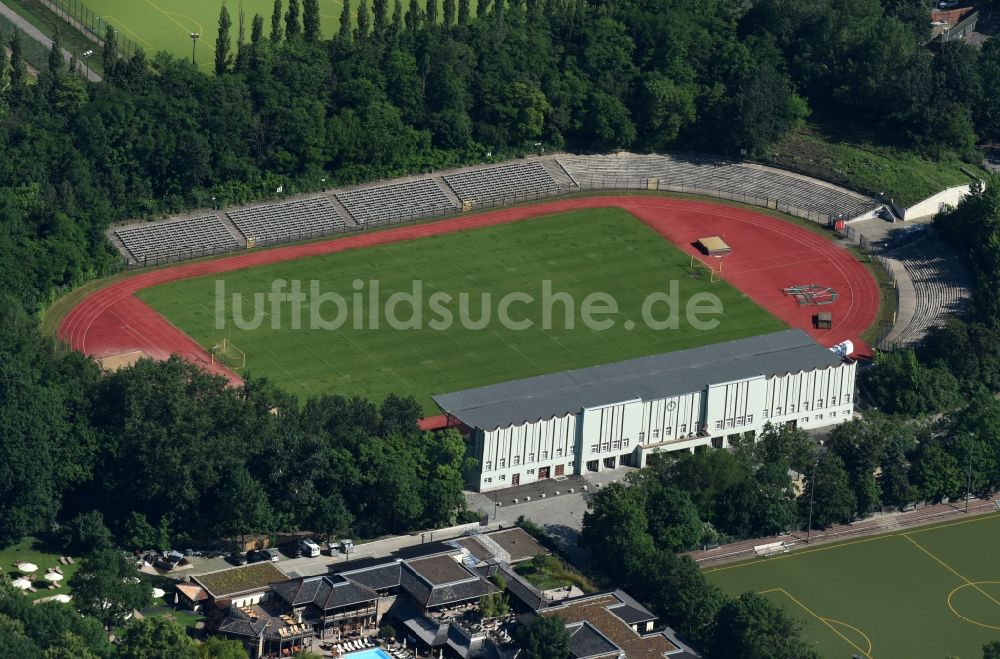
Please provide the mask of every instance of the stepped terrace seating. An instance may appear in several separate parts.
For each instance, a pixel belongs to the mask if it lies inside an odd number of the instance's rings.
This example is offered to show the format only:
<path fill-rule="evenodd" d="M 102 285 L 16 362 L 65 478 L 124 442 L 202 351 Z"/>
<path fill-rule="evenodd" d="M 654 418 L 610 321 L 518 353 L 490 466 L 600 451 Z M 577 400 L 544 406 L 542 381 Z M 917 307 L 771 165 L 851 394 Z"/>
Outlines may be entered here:
<path fill-rule="evenodd" d="M 165 261 L 236 249 L 241 246 L 239 242 L 230 232 L 219 218 L 215 214 L 174 221 L 144 225 L 139 225 L 117 229 L 114 233 L 128 251 L 134 263 Z"/>
<path fill-rule="evenodd" d="M 774 199 L 780 204 L 810 212 L 850 218 L 863 214 L 877 206 L 873 200 L 788 173 L 702 156 L 630 155 L 599 156 L 562 156 L 557 160 L 583 188 L 644 188 L 648 179 L 658 180 L 660 189 L 691 189 L 750 197 L 760 200 Z"/>
<path fill-rule="evenodd" d="M 425 178 L 412 181 L 363 188 L 337 193 L 336 197 L 359 224 L 384 223 L 407 218 L 440 215 L 455 211 L 457 207 L 433 179 Z"/>
<path fill-rule="evenodd" d="M 520 197 L 540 196 L 560 191 L 559 185 L 538 161 L 518 161 L 497 166 L 465 171 L 442 176 L 460 200 L 483 204 L 494 201 L 511 200 Z"/>
<path fill-rule="evenodd" d="M 920 341 L 931 327 L 942 324 L 946 317 L 960 311 L 970 296 L 969 277 L 964 265 L 955 253 L 941 241 L 933 238 L 923 238 L 892 251 L 889 255 L 902 265 L 912 282 L 915 298 L 915 313 L 905 327 L 897 328 L 893 333 L 893 342 L 899 344 L 912 344 Z"/>
<path fill-rule="evenodd" d="M 311 198 L 275 204 L 247 207 L 229 210 L 226 214 L 237 228 L 248 240 L 253 240 L 256 245 L 268 243 L 282 242 L 315 236 L 331 234 L 346 227 L 344 219 L 330 201 L 324 197 Z"/>

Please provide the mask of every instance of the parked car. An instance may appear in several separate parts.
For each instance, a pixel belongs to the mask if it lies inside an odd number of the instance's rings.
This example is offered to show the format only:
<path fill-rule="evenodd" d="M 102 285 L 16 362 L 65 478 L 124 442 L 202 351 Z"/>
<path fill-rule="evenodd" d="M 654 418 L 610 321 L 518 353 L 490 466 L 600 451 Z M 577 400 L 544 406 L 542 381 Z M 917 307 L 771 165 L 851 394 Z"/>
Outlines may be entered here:
<path fill-rule="evenodd" d="M 951 9 L 957 7 L 959 3 L 959 0 L 940 0 L 937 3 L 937 9 Z"/>
<path fill-rule="evenodd" d="M 268 562 L 278 561 L 278 554 L 276 550 L 268 549 L 260 549 L 258 550 L 253 550 L 247 553 L 247 560 L 249 563 Z"/>
<path fill-rule="evenodd" d="M 298 542 L 299 549 L 302 555 L 308 557 L 318 557 L 320 554 L 320 546 L 311 539 L 303 539 Z"/>
<path fill-rule="evenodd" d="M 248 564 L 248 556 L 240 552 L 232 552 L 227 556 L 226 560 L 232 564 L 236 566 L 240 566 Z"/>

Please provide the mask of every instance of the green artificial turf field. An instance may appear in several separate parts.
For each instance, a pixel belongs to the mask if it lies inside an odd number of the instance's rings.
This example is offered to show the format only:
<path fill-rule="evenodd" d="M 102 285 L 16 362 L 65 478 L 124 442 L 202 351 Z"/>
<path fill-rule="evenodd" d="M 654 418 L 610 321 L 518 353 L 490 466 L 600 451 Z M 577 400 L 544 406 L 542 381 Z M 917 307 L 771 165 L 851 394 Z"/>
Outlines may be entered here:
<path fill-rule="evenodd" d="M 942 659 L 947 656 L 974 659 L 982 656 L 981 646 L 1000 637 L 1000 570 L 995 549 L 1000 538 L 1000 512 L 907 531 L 811 548 L 801 545 L 789 554 L 706 570 L 706 577 L 732 595 L 753 590 L 784 606 L 804 622 L 806 633 L 824 657 L 836 658 L 857 655 L 877 659 Z"/>
<path fill-rule="evenodd" d="M 363 395 L 378 401 L 390 392 L 416 395 L 426 413 L 438 413 L 430 395 L 535 375 L 714 343 L 784 329 L 785 325 L 725 282 L 691 276 L 690 257 L 628 213 L 619 209 L 593 209 L 292 261 L 162 285 L 139 292 L 138 296 L 205 347 L 219 345 L 228 332 L 232 344 L 246 353 L 246 372 L 267 376 L 300 397 L 329 393 Z M 282 306 L 280 329 L 271 329 L 272 315 L 257 330 L 215 329 L 215 280 L 225 280 L 227 318 L 233 317 L 231 293 L 241 293 L 249 303 L 255 293 L 267 293 L 275 279 L 301 280 L 304 293 L 316 279 L 322 292 L 337 291 L 353 306 L 354 279 L 378 279 L 382 306 L 393 292 L 412 290 L 414 279 L 423 282 L 423 329 L 393 330 L 383 319 L 378 329 L 354 329 L 355 321 L 367 319 L 367 310 L 353 317 L 339 330 L 309 329 L 312 307 L 304 302 L 300 329 L 290 329 L 292 312 Z M 642 321 L 643 302 L 650 293 L 669 291 L 669 280 L 677 282 L 681 321 L 678 329 L 652 329 Z M 621 310 L 610 330 L 587 329 L 580 323 L 583 299 L 596 290 L 611 294 Z M 683 318 L 686 301 L 697 292 L 716 294 L 725 309 L 715 330 L 696 330 Z M 551 291 L 571 294 L 575 308 L 575 329 L 565 329 L 563 304 L 551 304 L 551 328 L 543 329 L 543 280 L 551 280 Z M 514 303 L 508 313 L 514 320 L 531 319 L 535 326 L 526 330 L 502 327 L 497 321 L 501 296 L 522 291 L 535 298 L 535 304 Z M 472 330 L 459 320 L 459 293 L 468 293 L 471 299 L 467 315 L 472 322 L 482 317 L 480 295 L 485 292 L 493 293 L 489 326 Z M 448 307 L 456 320 L 449 329 L 432 329 L 431 321 L 441 318 L 429 301 L 434 292 L 447 292 L 454 300 Z M 333 319 L 337 308 L 327 304 L 322 317 Z M 667 315 L 666 304 L 654 307 L 657 319 Z M 396 317 L 406 320 L 410 314 L 403 306 Z M 253 315 L 247 303 L 241 315 L 249 320 Z"/>
<path fill-rule="evenodd" d="M 102 18 L 102 23 L 109 23 L 144 50 L 150 56 L 161 49 L 186 59 L 192 56 L 191 32 L 198 32 L 201 36 L 197 44 L 196 62 L 202 70 L 211 70 L 214 65 L 214 46 L 217 35 L 219 10 L 224 0 L 84 0 L 83 5 Z M 225 0 L 233 22 L 231 32 L 234 43 L 237 35 L 239 9 L 241 2 L 246 16 L 246 36 L 248 41 L 253 14 L 260 13 L 265 22 L 265 35 L 269 34 L 274 0 Z M 343 5 L 341 0 L 319 0 L 323 37 L 330 38 L 339 28 L 339 19 Z M 351 4 L 354 17 L 360 2 L 354 0 Z M 75 8 L 77 0 L 61 0 Z M 283 11 L 287 10 L 288 0 L 282 0 Z M 427 0 L 421 0 L 419 5 L 424 6 Z M 390 2 L 389 7 L 390 16 L 393 6 Z M 404 13 L 409 4 L 404 2 Z"/>

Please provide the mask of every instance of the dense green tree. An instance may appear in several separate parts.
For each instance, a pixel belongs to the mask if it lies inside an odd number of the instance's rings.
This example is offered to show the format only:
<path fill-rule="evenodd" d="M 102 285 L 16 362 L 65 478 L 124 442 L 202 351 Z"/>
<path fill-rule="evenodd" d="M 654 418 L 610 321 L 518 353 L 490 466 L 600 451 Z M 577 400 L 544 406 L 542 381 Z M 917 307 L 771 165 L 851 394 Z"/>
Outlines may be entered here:
<path fill-rule="evenodd" d="M 686 492 L 676 487 L 658 482 L 652 482 L 646 485 L 647 509 L 649 532 L 658 548 L 672 552 L 694 549 L 702 538 L 703 525 L 697 509 Z"/>
<path fill-rule="evenodd" d="M 1000 641 L 994 641 L 983 645 L 983 659 L 1000 659 Z"/>
<path fill-rule="evenodd" d="M 118 655 L 122 659 L 196 659 L 201 656 L 195 642 L 187 636 L 184 628 L 178 622 L 162 617 L 150 617 L 132 622 L 122 632 Z"/>
<path fill-rule="evenodd" d="M 842 458 L 832 453 L 825 453 L 819 459 L 814 469 L 806 475 L 804 490 L 799 500 L 800 506 L 800 519 L 807 525 L 810 508 L 812 508 L 812 528 L 826 528 L 834 524 L 846 524 L 854 518 L 857 505 Z"/>
<path fill-rule="evenodd" d="M 457 20 L 459 25 L 464 26 L 468 24 L 470 19 L 470 0 L 458 0 Z"/>
<path fill-rule="evenodd" d="M 913 456 L 910 477 L 913 484 L 919 491 L 923 499 L 933 502 L 939 502 L 943 499 L 958 496 L 963 488 L 963 471 L 957 459 L 945 451 L 938 440 L 928 439 L 921 442 Z"/>
<path fill-rule="evenodd" d="M 277 45 L 282 39 L 284 32 L 282 28 L 282 4 L 281 0 L 274 0 L 271 18 L 271 25 L 269 38 L 272 44 Z"/>
<path fill-rule="evenodd" d="M 521 654 L 527 659 L 566 659 L 570 658 L 569 641 L 569 634 L 563 621 L 557 616 L 549 617 L 538 615 L 528 624 L 517 627 L 517 641 L 521 649 Z"/>
<path fill-rule="evenodd" d="M 82 559 L 79 570 L 68 580 L 74 594 L 73 602 L 79 612 L 100 621 L 108 628 L 122 624 L 127 614 L 148 605 L 151 601 L 151 587 L 137 578 L 137 572 L 127 557 L 115 550 L 105 549 L 96 552 Z"/>
<path fill-rule="evenodd" d="M 367 41 L 370 34 L 370 23 L 368 7 L 366 0 L 360 0 L 357 13 L 357 21 L 354 34 L 355 36 L 355 41 L 361 43 Z"/>
<path fill-rule="evenodd" d="M 757 593 L 745 593 L 738 598 L 723 605 L 715 619 L 716 623 L 713 635 L 709 642 L 709 656 L 714 657 L 738 657 L 750 659 L 818 659 L 819 655 L 800 637 L 800 626 L 786 611 Z"/>
<path fill-rule="evenodd" d="M 427 0 L 425 7 L 426 22 L 432 26 L 437 25 L 438 21 L 438 6 L 439 0 Z"/>
<path fill-rule="evenodd" d="M 455 24 L 456 14 L 456 0 L 443 0 L 442 17 L 443 26 L 450 27 Z"/>
<path fill-rule="evenodd" d="M 103 42 L 102 55 L 102 65 L 106 76 L 112 75 L 118 62 L 117 41 L 117 33 L 113 26 L 108 24 L 106 28 Z"/>
<path fill-rule="evenodd" d="M 66 549 L 76 554 L 88 554 L 98 550 L 109 549 L 113 547 L 113 540 L 111 532 L 104 523 L 104 518 L 101 512 L 95 510 L 85 513 L 81 513 L 64 525 L 62 529 L 63 543 Z"/>
<path fill-rule="evenodd" d="M 226 73 L 232 64 L 231 43 L 231 39 L 230 30 L 232 26 L 232 21 L 228 9 L 224 3 L 221 5 L 218 22 L 218 33 L 214 49 L 215 55 L 215 71 L 216 75 L 222 75 Z"/>
<path fill-rule="evenodd" d="M 372 12 L 373 36 L 376 42 L 380 43 L 384 42 L 388 32 L 388 0 L 373 0 L 372 7 Z"/>
<path fill-rule="evenodd" d="M 245 659 L 247 653 L 242 643 L 236 640 L 227 639 L 217 636 L 210 636 L 207 640 L 197 645 L 196 650 L 196 655 L 197 659 Z"/>
<path fill-rule="evenodd" d="M 339 19 L 339 30 L 338 37 L 341 43 L 346 44 L 351 41 L 351 0 L 344 0 L 341 13 Z"/>
<path fill-rule="evenodd" d="M 288 0 L 288 8 L 285 14 L 285 38 L 289 41 L 293 41 L 299 37 L 302 33 L 302 25 L 300 19 L 300 0 Z"/>
<path fill-rule="evenodd" d="M 303 16 L 303 36 L 305 41 L 312 43 L 318 42 L 321 38 L 321 20 L 319 4 L 319 0 L 303 0 L 302 10 Z"/>
<path fill-rule="evenodd" d="M 621 483 L 613 483 L 593 496 L 584 515 L 579 542 L 580 546 L 589 549 L 594 563 L 613 581 L 621 581 L 632 567 L 632 563 L 642 563 L 654 554 L 654 541 L 648 532 L 649 524 L 647 516 L 645 495 L 641 488 Z"/>

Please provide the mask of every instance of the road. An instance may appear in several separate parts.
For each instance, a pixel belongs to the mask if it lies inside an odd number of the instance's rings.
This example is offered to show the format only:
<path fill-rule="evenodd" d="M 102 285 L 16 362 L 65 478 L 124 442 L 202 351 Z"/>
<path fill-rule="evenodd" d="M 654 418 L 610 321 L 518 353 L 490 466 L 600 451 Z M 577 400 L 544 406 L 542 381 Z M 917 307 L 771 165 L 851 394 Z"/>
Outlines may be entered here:
<path fill-rule="evenodd" d="M 21 29 L 26 34 L 31 38 L 39 42 L 47 49 L 51 49 L 52 45 L 52 41 L 33 25 L 4 4 L 0 3 L 0 13 Z M 84 72 L 88 80 L 92 82 L 102 82 L 102 77 L 91 69 L 85 68 Z M 63 48 L 62 50 L 63 56 L 67 63 L 73 58 L 73 54 Z"/>

